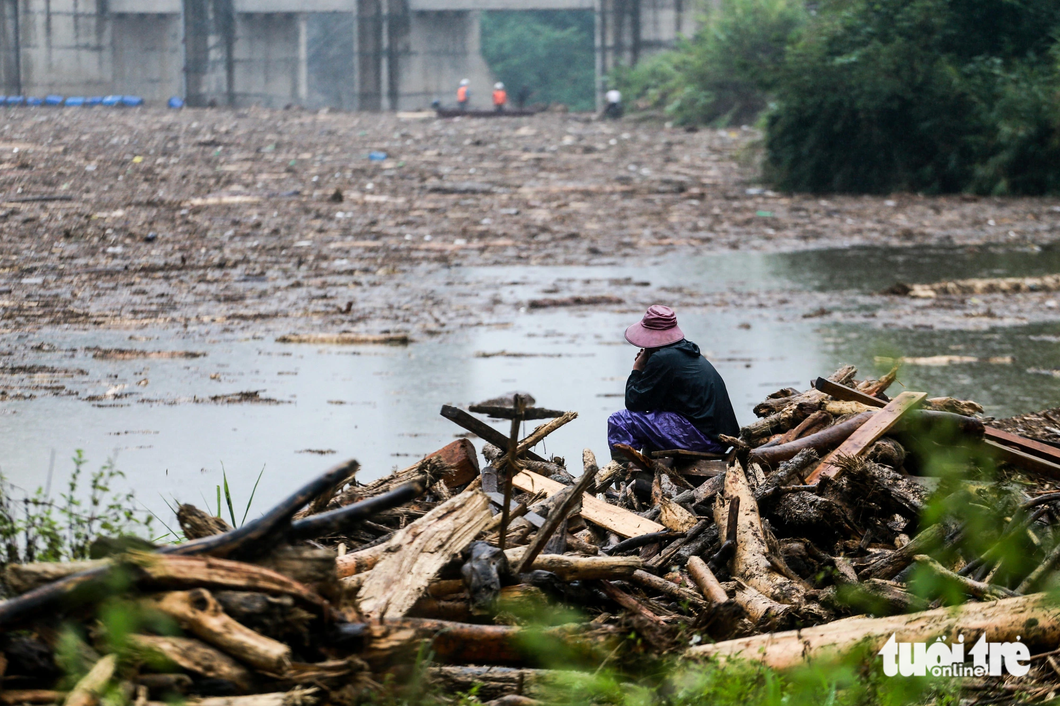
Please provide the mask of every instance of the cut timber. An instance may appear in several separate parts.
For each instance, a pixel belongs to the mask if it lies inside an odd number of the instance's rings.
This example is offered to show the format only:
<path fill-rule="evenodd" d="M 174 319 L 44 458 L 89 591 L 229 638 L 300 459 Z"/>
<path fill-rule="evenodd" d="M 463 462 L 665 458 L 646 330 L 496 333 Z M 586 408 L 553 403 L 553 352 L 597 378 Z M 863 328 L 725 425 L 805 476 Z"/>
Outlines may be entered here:
<path fill-rule="evenodd" d="M 21 594 L 42 586 L 78 573 L 107 566 L 110 562 L 104 559 L 71 562 L 45 562 L 21 564 L 9 564 L 3 574 L 4 581 L 13 594 Z"/>
<path fill-rule="evenodd" d="M 386 542 L 359 551 L 346 554 L 336 558 L 336 573 L 339 578 L 344 578 L 369 571 L 375 567 L 386 552 Z"/>
<path fill-rule="evenodd" d="M 749 463 L 758 462 L 771 467 L 795 457 L 801 450 L 812 449 L 819 453 L 834 449 L 875 416 L 876 412 L 865 412 L 840 423 L 826 428 L 816 433 L 798 439 L 791 442 L 774 446 L 763 446 L 752 450 L 749 459 Z"/>
<path fill-rule="evenodd" d="M 499 448 L 503 453 L 507 451 L 510 441 L 504 434 L 485 423 L 463 410 L 449 405 L 443 405 L 440 414 L 464 429 L 478 436 L 487 442 Z M 527 451 L 524 455 L 528 459 L 538 461 L 547 460 L 531 451 Z"/>
<path fill-rule="evenodd" d="M 1060 448 L 995 428 L 986 427 L 984 435 L 987 440 L 1013 447 L 1022 452 L 1056 463 L 1060 463 Z"/>
<path fill-rule="evenodd" d="M 111 654 L 100 659 L 85 676 L 80 679 L 64 701 L 63 706 L 93 706 L 98 703 L 100 697 L 114 675 L 117 665 L 117 655 Z"/>
<path fill-rule="evenodd" d="M 276 342 L 281 343 L 299 344 L 364 345 L 407 345 L 411 342 L 408 334 L 378 334 L 337 333 L 335 334 L 288 334 L 277 337 Z"/>
<path fill-rule="evenodd" d="M 387 542 L 385 554 L 363 583 L 359 595 L 360 608 L 365 614 L 382 618 L 395 618 L 403 616 L 423 594 L 440 569 L 468 546 L 492 518 L 488 497 L 479 490 L 458 494 L 398 532 Z"/>
<path fill-rule="evenodd" d="M 641 517 L 631 512 L 607 503 L 589 495 L 585 495 L 582 499 L 581 517 L 586 520 L 627 538 L 667 530 L 664 526 Z M 529 471 L 522 471 L 513 478 L 513 486 L 522 491 L 534 494 L 543 493 L 550 496 L 559 492 L 567 486 Z"/>
<path fill-rule="evenodd" d="M 786 604 L 802 604 L 806 599 L 806 588 L 776 571 L 770 559 L 770 552 L 756 501 L 747 482 L 746 476 L 738 461 L 734 461 L 726 474 L 724 493 L 728 503 L 719 502 L 715 507 L 715 522 L 718 527 L 734 527 L 729 515 L 730 509 L 736 506 L 735 537 L 730 536 L 727 528 L 725 542 L 735 540 L 735 551 L 733 557 L 733 576 L 774 600 Z"/>
<path fill-rule="evenodd" d="M 182 627 L 204 641 L 221 649 L 226 653 L 255 668 L 275 674 L 283 674 L 291 664 L 291 649 L 287 645 L 254 632 L 228 616 L 210 593 L 201 588 L 189 591 L 167 593 L 154 603 L 155 607 L 176 620 Z"/>
<path fill-rule="evenodd" d="M 1037 474 L 1053 479 L 1060 479 L 1060 464 L 1054 463 L 1048 460 L 994 441 L 986 440 L 982 444 L 996 459 L 1025 471 Z"/>
<path fill-rule="evenodd" d="M 481 702 L 512 694 L 526 695 L 542 693 L 549 680 L 561 685 L 564 673 L 547 670 L 498 667 L 454 666 L 431 666 L 427 672 L 427 679 L 445 694 L 468 693 L 474 688 L 476 695 Z"/>
<path fill-rule="evenodd" d="M 643 568 L 643 561 L 638 557 L 590 557 L 571 555 L 558 555 L 540 554 L 526 570 L 542 570 L 554 573 L 564 581 L 595 579 L 618 579 L 630 576 L 636 571 Z M 524 558 L 526 547 L 516 547 L 505 551 L 510 565 L 515 566 Z"/>
<path fill-rule="evenodd" d="M 953 643 L 961 635 L 985 635 L 987 642 L 1014 642 L 1019 639 L 1033 649 L 1053 649 L 1060 640 L 1060 608 L 1045 594 L 1034 594 L 987 603 L 970 603 L 954 608 L 947 607 L 915 614 L 878 618 L 850 618 L 814 627 L 737 639 L 710 645 L 695 646 L 686 651 L 686 656 L 698 659 L 736 657 L 758 661 L 774 669 L 786 669 L 798 666 L 809 660 L 843 653 L 862 643 L 870 654 L 881 649 L 893 633 L 898 642 L 930 642 L 940 635 Z"/>
<path fill-rule="evenodd" d="M 840 456 L 857 456 L 863 453 L 889 430 L 909 411 L 926 398 L 927 394 L 922 392 L 906 392 L 900 394 L 878 412 L 874 413 L 872 418 L 854 432 L 836 449 L 823 459 L 816 469 L 806 479 L 806 484 L 815 484 L 823 477 L 832 478 L 841 471 L 836 462 Z"/>
<path fill-rule="evenodd" d="M 251 680 L 250 673 L 229 656 L 194 639 L 179 637 L 164 637 L 134 634 L 129 636 L 130 647 L 145 653 L 162 657 L 185 670 L 208 677 L 229 681 L 245 692 L 249 687 Z"/>
<path fill-rule="evenodd" d="M 537 556 L 545 549 L 546 544 L 562 523 L 566 522 L 571 513 L 581 506 L 582 496 L 595 480 L 595 476 L 598 470 L 594 461 L 591 465 L 586 464 L 587 469 L 575 485 L 562 491 L 555 497 L 557 503 L 549 514 L 544 525 L 540 528 L 531 542 L 515 570 L 516 574 L 524 573 Z M 565 526 L 560 537 L 565 537 L 566 531 Z M 558 553 L 563 553 L 561 548 Z"/>

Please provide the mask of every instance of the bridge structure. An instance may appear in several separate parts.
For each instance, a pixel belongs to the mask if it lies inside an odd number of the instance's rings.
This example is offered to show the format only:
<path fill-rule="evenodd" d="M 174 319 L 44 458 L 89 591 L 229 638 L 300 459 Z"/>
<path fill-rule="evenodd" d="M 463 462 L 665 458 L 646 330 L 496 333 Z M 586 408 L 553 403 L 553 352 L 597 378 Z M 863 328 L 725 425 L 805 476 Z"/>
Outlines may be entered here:
<path fill-rule="evenodd" d="M 138 95 L 154 103 L 177 95 L 193 106 L 213 105 L 282 107 L 291 104 L 352 110 L 412 110 L 429 106 L 435 99 L 450 104 L 460 78 L 471 79 L 473 100 L 485 105 L 493 79 L 480 51 L 480 13 L 492 10 L 584 10 L 594 12 L 597 91 L 602 92 L 602 77 L 619 64 L 632 65 L 645 56 L 673 46 L 680 36 L 692 34 L 699 0 L 0 0 L 0 88 L 4 95 Z"/>

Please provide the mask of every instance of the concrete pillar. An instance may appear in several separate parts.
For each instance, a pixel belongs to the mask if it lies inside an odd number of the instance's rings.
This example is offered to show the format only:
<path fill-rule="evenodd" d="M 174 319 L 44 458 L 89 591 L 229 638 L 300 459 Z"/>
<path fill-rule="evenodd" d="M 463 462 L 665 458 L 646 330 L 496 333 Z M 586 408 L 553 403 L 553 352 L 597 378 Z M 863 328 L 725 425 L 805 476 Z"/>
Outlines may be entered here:
<path fill-rule="evenodd" d="M 298 100 L 303 107 L 308 103 L 309 94 L 308 25 L 308 14 L 300 13 L 297 19 L 298 26 L 297 91 Z"/>
<path fill-rule="evenodd" d="M 22 93 L 21 86 L 21 54 L 19 20 L 19 0 L 4 0 L 0 5 L 0 88 L 4 95 L 18 95 Z"/>

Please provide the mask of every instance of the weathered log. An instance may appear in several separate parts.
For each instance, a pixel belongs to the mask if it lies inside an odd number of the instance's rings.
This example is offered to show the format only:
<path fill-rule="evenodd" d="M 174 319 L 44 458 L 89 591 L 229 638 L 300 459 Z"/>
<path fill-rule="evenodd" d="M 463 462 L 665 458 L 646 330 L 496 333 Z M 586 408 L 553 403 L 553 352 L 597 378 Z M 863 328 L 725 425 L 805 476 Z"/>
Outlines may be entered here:
<path fill-rule="evenodd" d="M 276 674 L 283 674 L 291 663 L 291 648 L 285 644 L 258 634 L 225 614 L 220 605 L 209 592 L 203 589 L 195 589 L 190 591 L 172 592 L 164 595 L 154 602 L 154 606 L 163 613 L 175 619 L 181 626 L 205 642 L 215 646 L 239 660 L 257 669 Z"/>
<path fill-rule="evenodd" d="M 681 603 L 686 603 L 691 607 L 697 610 L 705 610 L 710 606 L 701 596 L 666 579 L 658 577 L 641 570 L 635 570 L 630 578 L 636 584 L 659 592 Z"/>
<path fill-rule="evenodd" d="M 1016 590 L 1019 593 L 1024 594 L 1037 589 L 1044 578 L 1054 571 L 1058 564 L 1060 564 L 1060 543 L 1058 543 L 1045 557 L 1039 565 L 1021 582 Z"/>
<path fill-rule="evenodd" d="M 757 446 L 765 439 L 775 434 L 787 432 L 818 411 L 821 404 L 809 401 L 797 401 L 766 417 L 757 420 L 741 428 L 739 437 L 750 446 Z"/>
<path fill-rule="evenodd" d="M 291 524 L 286 535 L 292 539 L 309 539 L 339 533 L 354 525 L 386 510 L 401 506 L 425 493 L 429 483 L 424 480 L 414 481 L 403 484 L 383 493 L 337 509 L 310 516 Z M 434 464 L 441 463 L 433 459 L 428 459 L 424 466 L 434 468 Z"/>
<path fill-rule="evenodd" d="M 786 444 L 769 447 L 762 447 L 752 450 L 748 463 L 757 462 L 769 467 L 774 467 L 778 464 L 791 458 L 804 449 L 814 449 L 819 454 L 836 448 L 860 427 L 875 415 L 875 412 L 865 412 L 838 424 L 834 425 L 812 435 L 806 436 Z"/>
<path fill-rule="evenodd" d="M 863 581 L 870 578 L 887 579 L 892 579 L 901 571 L 912 563 L 916 555 L 925 554 L 938 548 L 946 535 L 945 528 L 940 524 L 936 524 L 925 529 L 918 534 L 906 545 L 864 567 L 859 573 L 859 578 Z"/>
<path fill-rule="evenodd" d="M 80 679 L 64 700 L 63 706 L 95 706 L 99 701 L 100 697 L 114 676 L 117 665 L 117 655 L 111 654 L 101 658 L 84 677 Z"/>
<path fill-rule="evenodd" d="M 727 602 L 729 598 L 719 582 L 705 562 L 699 557 L 691 557 L 686 565 L 689 575 L 696 584 L 709 604 L 716 605 Z"/>
<path fill-rule="evenodd" d="M 706 518 L 701 520 L 694 525 L 681 537 L 672 542 L 654 558 L 650 560 L 648 566 L 654 570 L 660 569 L 672 562 L 682 549 L 702 535 L 713 522 L 712 518 Z M 677 564 L 684 563 L 678 560 Z"/>
<path fill-rule="evenodd" d="M 217 696 L 188 701 L 186 706 L 312 706 L 320 700 L 316 697 L 317 688 L 299 689 L 290 691 L 240 696 Z"/>
<path fill-rule="evenodd" d="M 386 553 L 388 544 L 384 542 L 362 550 L 345 554 L 336 558 L 336 573 L 339 578 L 343 578 L 370 571 Z"/>
<path fill-rule="evenodd" d="M 427 679 L 443 693 L 452 694 L 470 692 L 473 688 L 479 700 L 487 700 L 509 695 L 530 695 L 541 694 L 550 682 L 561 683 L 561 675 L 551 670 L 518 668 L 461 666 L 433 666 L 428 669 Z"/>
<path fill-rule="evenodd" d="M 965 593 L 981 600 L 992 600 L 1011 597 L 1016 595 L 1012 590 L 974 580 L 951 571 L 929 556 L 923 554 L 914 556 L 914 561 L 919 565 L 929 570 L 937 576 L 958 585 Z"/>
<path fill-rule="evenodd" d="M 631 576 L 635 570 L 643 569 L 643 561 L 638 557 L 591 557 L 571 555 L 552 555 L 542 554 L 537 557 L 527 570 L 542 570 L 554 573 L 564 581 L 621 578 Z M 504 552 L 512 566 L 520 564 L 525 553 L 525 547 L 514 547 Z"/>
<path fill-rule="evenodd" d="M 443 405 L 439 414 L 500 449 L 502 453 L 506 453 L 509 445 L 509 440 L 505 435 L 461 409 L 448 405 Z M 523 455 L 530 460 L 541 461 L 547 460 L 531 451 L 526 451 Z"/>
<path fill-rule="evenodd" d="M 577 412 L 566 412 L 561 416 L 554 419 L 547 423 L 535 428 L 533 432 L 519 442 L 516 452 L 517 457 L 523 455 L 550 434 L 561 427 L 577 418 L 578 416 Z"/>
<path fill-rule="evenodd" d="M 192 686 L 193 680 L 187 675 L 182 673 L 142 674 L 136 676 L 136 684 L 148 690 L 149 694 L 159 699 L 186 694 Z"/>
<path fill-rule="evenodd" d="M 0 703 L 10 706 L 17 706 L 20 704 L 56 704 L 67 696 L 67 692 L 43 689 L 13 689 L 9 690 L 0 690 Z"/>
<path fill-rule="evenodd" d="M 860 645 L 871 654 L 881 649 L 892 635 L 900 642 L 929 642 L 940 636 L 955 644 L 959 635 L 985 635 L 987 642 L 1015 642 L 1018 638 L 1032 649 L 1053 649 L 1060 639 L 1060 610 L 1047 594 L 1033 594 L 989 603 L 970 603 L 962 606 L 942 608 L 915 614 L 880 618 L 855 617 L 809 628 L 736 639 L 710 645 L 699 645 L 686 650 L 686 656 L 698 659 L 736 657 L 758 661 L 775 669 L 790 669 L 813 659 L 846 652 Z"/>
<path fill-rule="evenodd" d="M 726 474 L 725 495 L 731 501 L 739 499 L 735 540 L 736 544 L 733 560 L 733 575 L 762 593 L 779 602 L 789 604 L 802 604 L 806 599 L 806 588 L 777 572 L 770 561 L 770 552 L 754 496 L 749 487 L 743 469 L 735 460 Z M 728 525 L 729 504 L 718 503 L 715 510 L 715 522 L 719 527 Z"/>
<path fill-rule="evenodd" d="M 669 530 L 664 531 L 635 536 L 625 540 L 605 549 L 604 553 L 608 555 L 613 555 L 635 550 L 647 545 L 662 542 L 673 540 L 683 536 L 683 533 L 676 533 Z"/>
<path fill-rule="evenodd" d="M 754 414 L 759 417 L 765 417 L 780 411 L 793 404 L 806 403 L 814 404 L 819 407 L 827 397 L 826 393 L 816 389 L 811 389 L 805 392 L 786 397 L 770 398 L 761 403 L 754 408 Z M 826 379 L 838 384 L 843 385 L 852 380 L 857 371 L 856 367 L 849 365 L 844 365 Z"/>
<path fill-rule="evenodd" d="M 361 609 L 367 615 L 396 618 L 404 614 L 425 591 L 428 585 L 441 568 L 468 546 L 491 518 L 488 499 L 480 490 L 466 491 L 443 503 L 426 515 L 398 532 L 387 544 L 386 552 L 360 588 L 359 599 Z"/>
<path fill-rule="evenodd" d="M 337 556 L 334 549 L 301 545 L 282 545 L 258 562 L 257 565 L 274 571 L 305 585 L 319 588 L 336 580 L 335 564 Z"/>
<path fill-rule="evenodd" d="M 82 572 L 103 568 L 110 564 L 109 560 L 102 559 L 68 562 L 41 562 L 22 564 L 9 564 L 4 571 L 4 582 L 14 595 L 22 594 L 34 589 Z"/>
<path fill-rule="evenodd" d="M 224 533 L 233 530 L 232 526 L 220 517 L 212 515 L 190 504 L 180 504 L 176 514 L 177 520 L 187 540 L 193 540 Z"/>
<path fill-rule="evenodd" d="M 758 626 L 764 629 L 774 630 L 788 625 L 794 617 L 796 608 L 794 606 L 778 602 L 749 585 L 741 583 L 735 594 L 734 600 L 745 612 L 750 619 Z"/>
<path fill-rule="evenodd" d="M 631 613 L 655 625 L 664 625 L 666 620 L 634 597 L 605 580 L 600 582 L 600 586 L 605 595 L 617 604 Z"/>
<path fill-rule="evenodd" d="M 129 644 L 134 649 L 157 658 L 162 658 L 188 671 L 208 677 L 225 680 L 244 691 L 250 688 L 251 675 L 248 671 L 229 656 L 192 638 L 155 636 L 135 634 L 129 636 Z"/>
<path fill-rule="evenodd" d="M 873 414 L 872 418 L 854 432 L 837 448 L 822 459 L 818 467 L 806 477 L 806 482 L 811 485 L 823 478 L 836 476 L 842 467 L 838 462 L 842 456 L 858 456 L 866 452 L 871 445 L 897 424 L 900 419 L 926 398 L 926 393 L 905 391 L 898 395 L 882 409 Z"/>
<path fill-rule="evenodd" d="M 522 556 L 515 570 L 515 574 L 521 574 L 532 564 L 537 555 L 541 553 L 551 536 L 577 507 L 581 507 L 582 495 L 594 482 L 597 469 L 594 462 L 592 465 L 586 464 L 587 469 L 574 486 L 563 491 L 557 497 L 553 510 L 549 513 L 544 526 L 540 528 Z"/>

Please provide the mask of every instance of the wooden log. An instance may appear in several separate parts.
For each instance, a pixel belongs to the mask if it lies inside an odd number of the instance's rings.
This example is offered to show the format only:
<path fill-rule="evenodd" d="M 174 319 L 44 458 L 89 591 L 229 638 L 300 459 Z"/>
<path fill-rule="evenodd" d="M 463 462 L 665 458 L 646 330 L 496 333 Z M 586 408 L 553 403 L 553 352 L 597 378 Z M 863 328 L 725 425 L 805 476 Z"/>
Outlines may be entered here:
<path fill-rule="evenodd" d="M 666 620 L 634 597 L 618 588 L 608 581 L 601 581 L 599 584 L 605 595 L 621 607 L 654 625 L 664 625 Z"/>
<path fill-rule="evenodd" d="M 483 701 L 509 695 L 541 695 L 550 683 L 562 683 L 562 673 L 541 669 L 467 666 L 432 666 L 427 669 L 427 680 L 445 694 L 467 693 L 474 689 L 479 700 Z"/>
<path fill-rule="evenodd" d="M 20 704 L 57 704 L 66 697 L 68 692 L 43 689 L 10 689 L 8 690 L 0 690 L 0 704 L 4 704 L 7 706 L 17 706 Z"/>
<path fill-rule="evenodd" d="M 694 525 L 681 537 L 672 542 L 654 558 L 650 560 L 648 567 L 654 570 L 658 570 L 672 562 L 675 556 L 685 547 L 691 542 L 695 541 L 714 521 L 710 518 L 705 518 Z"/>
<path fill-rule="evenodd" d="M 177 520 L 187 540 L 193 540 L 228 532 L 234 529 L 226 521 L 219 517 L 212 515 L 190 504 L 180 504 L 176 514 Z"/>
<path fill-rule="evenodd" d="M 730 504 L 739 499 L 736 519 L 735 548 L 733 559 L 733 575 L 772 599 L 784 604 L 802 604 L 806 599 L 806 587 L 777 572 L 770 560 L 770 552 L 754 496 L 749 487 L 743 470 L 738 461 L 734 461 L 726 473 L 725 494 L 730 503 L 717 503 L 715 510 L 715 523 L 720 527 L 728 527 Z M 727 532 L 725 540 L 731 539 Z"/>
<path fill-rule="evenodd" d="M 929 642 L 940 636 L 955 644 L 959 635 L 985 635 L 987 642 L 1014 642 L 1019 639 L 1033 650 L 1054 648 L 1060 639 L 1060 610 L 1047 594 L 1033 594 L 986 603 L 970 603 L 957 607 L 947 607 L 915 614 L 878 618 L 855 617 L 807 628 L 731 640 L 710 645 L 699 645 L 686 650 L 685 656 L 696 659 L 722 659 L 733 657 L 758 661 L 774 669 L 791 669 L 811 660 L 844 653 L 859 645 L 871 655 L 881 649 L 892 635 L 900 642 Z"/>
<path fill-rule="evenodd" d="M 677 503 L 665 497 L 661 497 L 658 504 L 660 509 L 660 522 L 665 526 L 675 532 L 689 532 L 697 523 L 697 517 L 692 513 Z"/>
<path fill-rule="evenodd" d="M 799 452 L 805 449 L 813 449 L 820 454 L 838 447 L 860 427 L 870 420 L 876 413 L 872 412 L 865 412 L 814 434 L 806 436 L 786 444 L 769 447 L 760 447 L 751 451 L 748 463 L 756 462 L 768 467 L 774 467 L 781 462 L 791 459 Z"/>
<path fill-rule="evenodd" d="M 696 584 L 709 604 L 718 605 L 726 602 L 730 599 L 719 582 L 707 565 L 700 557 L 690 557 L 686 565 L 689 575 Z"/>
<path fill-rule="evenodd" d="M 552 535 L 576 508 L 580 506 L 583 494 L 594 482 L 598 468 L 594 464 L 586 464 L 587 470 L 572 487 L 559 493 L 566 496 L 557 501 L 553 509 L 548 515 L 545 525 L 539 529 L 514 570 L 517 575 L 525 572 L 545 547 Z"/>
<path fill-rule="evenodd" d="M 929 556 L 923 554 L 914 556 L 914 561 L 919 565 L 926 568 L 939 577 L 959 585 L 964 592 L 980 600 L 992 600 L 1011 597 L 1017 594 L 1010 590 L 971 579 L 951 571 Z"/>
<path fill-rule="evenodd" d="M 336 558 L 336 573 L 339 578 L 343 578 L 369 571 L 374 568 L 387 551 L 387 543 L 381 543 L 366 549 L 355 552 L 351 552 Z"/>
<path fill-rule="evenodd" d="M 110 654 L 101 658 L 84 677 L 80 679 L 64 700 L 63 706 L 95 706 L 114 675 L 117 667 L 117 655 Z"/>
<path fill-rule="evenodd" d="M 542 570 L 554 573 L 564 581 L 596 579 L 609 579 L 630 577 L 635 571 L 643 568 L 643 561 L 638 557 L 591 557 L 571 555 L 556 555 L 540 554 L 527 570 Z M 526 547 L 515 547 L 504 551 L 511 566 L 518 566 L 525 555 Z"/>
<path fill-rule="evenodd" d="M 664 526 L 641 517 L 624 509 L 610 504 L 586 494 L 582 499 L 581 517 L 585 520 L 601 526 L 623 537 L 630 537 L 667 530 Z M 541 493 L 550 496 L 555 494 L 567 486 L 528 471 L 522 471 L 513 478 L 513 485 L 520 490 L 534 494 Z"/>
<path fill-rule="evenodd" d="M 734 596 L 735 603 L 746 612 L 747 616 L 757 625 L 772 629 L 789 623 L 795 610 L 794 606 L 778 602 L 749 585 L 741 583 Z"/>
<path fill-rule="evenodd" d="M 209 592 L 203 589 L 195 589 L 190 591 L 171 592 L 154 601 L 154 606 L 163 613 L 177 620 L 181 627 L 207 643 L 215 646 L 242 662 L 260 670 L 281 676 L 291 664 L 291 649 L 287 645 L 256 633 L 225 614 L 220 605 Z"/>
<path fill-rule="evenodd" d="M 491 518 L 488 499 L 480 490 L 462 493 L 443 503 L 423 517 L 398 532 L 388 541 L 385 555 L 374 568 L 361 587 L 359 598 L 360 609 L 367 615 L 388 618 L 399 618 L 419 599 L 440 569 L 469 545 Z"/>
<path fill-rule="evenodd" d="M 1037 589 L 1045 577 L 1052 573 L 1060 562 L 1060 543 L 1058 543 L 1045 557 L 1039 565 L 1021 582 L 1016 590 L 1017 593 L 1024 594 Z"/>
<path fill-rule="evenodd" d="M 765 439 L 775 434 L 786 432 L 796 426 L 816 412 L 821 404 L 807 401 L 793 403 L 773 414 L 755 421 L 741 428 L 740 433 L 740 438 L 752 447 L 758 445 Z"/>
<path fill-rule="evenodd" d="M 706 610 L 709 606 L 708 602 L 695 592 L 677 585 L 673 582 L 646 572 L 642 570 L 635 570 L 630 578 L 634 583 L 661 593 L 681 603 L 685 603 L 697 610 Z"/>
<path fill-rule="evenodd" d="M 174 695 L 182 695 L 188 693 L 193 684 L 191 677 L 182 673 L 150 674 L 141 673 L 136 676 L 136 684 L 140 687 L 146 688 L 150 694 L 156 697 L 164 697 Z"/>
<path fill-rule="evenodd" d="M 861 426 L 836 449 L 823 459 L 818 466 L 806 479 L 807 484 L 815 484 L 822 478 L 831 478 L 837 475 L 842 468 L 836 463 L 840 456 L 857 456 L 863 453 L 898 422 L 900 418 L 926 398 L 926 393 L 905 391 L 901 393 L 878 412 L 865 424 Z"/>
<path fill-rule="evenodd" d="M 992 427 L 987 427 L 984 432 L 986 439 L 1002 445 L 1012 447 L 1019 451 L 1055 463 L 1060 463 L 1060 448 Z"/>
<path fill-rule="evenodd" d="M 188 671 L 208 677 L 229 681 L 242 691 L 249 690 L 251 683 L 251 674 L 242 666 L 229 656 L 192 638 L 176 637 L 166 637 L 135 634 L 129 636 L 129 644 L 133 649 L 158 658 L 162 658 Z"/>
<path fill-rule="evenodd" d="M 863 581 L 870 578 L 887 579 L 892 579 L 901 571 L 912 563 L 916 555 L 925 554 L 939 547 L 945 536 L 945 529 L 940 523 L 929 527 L 920 532 L 906 545 L 864 567 L 859 573 L 859 579 Z"/>
<path fill-rule="evenodd" d="M 319 701 L 316 695 L 317 689 L 312 688 L 308 689 L 298 689 L 290 691 L 240 696 L 218 696 L 191 700 L 184 702 L 188 706 L 312 706 Z"/>
<path fill-rule="evenodd" d="M 505 435 L 466 412 L 450 405 L 443 405 L 441 409 L 441 415 L 465 429 L 475 434 L 487 442 L 496 446 L 503 452 L 507 451 L 509 444 L 509 440 Z M 547 461 L 544 458 L 528 450 L 523 454 L 526 458 L 537 461 Z"/>
<path fill-rule="evenodd" d="M 1046 459 L 991 440 L 986 440 L 981 443 L 987 452 L 999 461 L 1031 473 L 1055 480 L 1060 479 L 1060 465 Z"/>
<path fill-rule="evenodd" d="M 830 422 L 831 417 L 827 411 L 819 410 L 814 412 L 794 427 L 785 432 L 781 436 L 776 443 L 779 444 L 789 443 L 805 435 L 812 429 L 825 425 Z"/>
<path fill-rule="evenodd" d="M 561 427 L 577 418 L 578 416 L 577 412 L 565 412 L 563 415 L 549 422 L 538 427 L 530 434 L 518 443 L 516 454 L 518 456 L 525 455 L 531 448 L 539 443 L 550 434 Z"/>
<path fill-rule="evenodd" d="M 765 417 L 780 411 L 791 404 L 808 403 L 820 406 L 826 398 L 826 393 L 817 389 L 812 389 L 792 396 L 767 399 L 754 408 L 754 414 L 759 417 Z M 840 368 L 827 378 L 831 381 L 843 385 L 852 380 L 857 371 L 856 367 L 849 364 Z"/>
<path fill-rule="evenodd" d="M 426 478 L 405 483 L 383 493 L 343 507 L 310 516 L 291 524 L 286 534 L 289 539 L 313 539 L 332 534 L 340 533 L 359 523 L 383 512 L 403 505 L 424 494 L 429 486 Z M 428 466 L 439 463 L 436 459 L 429 459 L 424 463 Z"/>
<path fill-rule="evenodd" d="M 14 595 L 18 595 L 79 573 L 109 566 L 110 561 L 105 559 L 68 562 L 41 562 L 22 564 L 9 564 L 4 571 L 4 582 Z"/>

